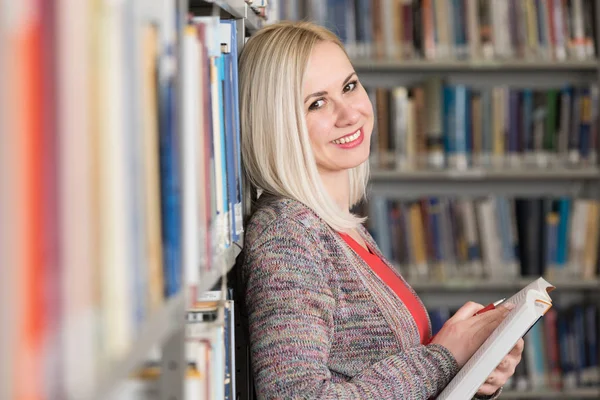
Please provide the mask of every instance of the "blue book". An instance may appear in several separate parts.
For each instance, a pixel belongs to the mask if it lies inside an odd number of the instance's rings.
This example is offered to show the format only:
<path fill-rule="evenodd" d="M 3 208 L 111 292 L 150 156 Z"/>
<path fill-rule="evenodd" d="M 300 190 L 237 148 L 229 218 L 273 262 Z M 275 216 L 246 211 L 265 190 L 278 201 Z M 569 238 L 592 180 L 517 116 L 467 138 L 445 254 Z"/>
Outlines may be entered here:
<path fill-rule="evenodd" d="M 431 233 L 433 254 L 435 263 L 441 263 L 444 261 L 443 240 L 441 228 L 441 217 L 442 207 L 439 199 L 435 198 L 430 198 L 429 201 L 428 213 L 429 219 L 429 229 Z"/>
<path fill-rule="evenodd" d="M 219 139 L 221 147 L 221 163 L 216 167 L 221 169 L 221 183 L 223 198 L 221 206 L 224 213 L 222 220 L 224 230 L 225 248 L 229 247 L 231 239 L 230 232 L 229 216 L 230 210 L 229 206 L 228 185 L 227 186 L 229 172 L 227 168 L 227 148 L 225 130 L 225 105 L 224 101 L 225 83 L 225 65 L 224 57 L 221 55 L 215 59 L 218 72 L 218 82 L 217 86 L 218 94 L 218 111 L 220 115 L 219 118 Z"/>
<path fill-rule="evenodd" d="M 220 24 L 230 24 L 230 47 L 231 67 L 232 108 L 234 118 L 232 122 L 234 138 L 233 144 L 234 154 L 234 176 L 236 188 L 235 195 L 234 207 L 233 211 L 235 231 L 233 232 L 234 238 L 242 234 L 243 230 L 243 191 L 241 151 L 241 134 L 239 104 L 239 94 L 238 59 L 238 55 L 236 22 L 233 20 L 223 20 Z"/>
<path fill-rule="evenodd" d="M 470 106 L 469 91 L 467 87 L 463 85 L 457 85 L 455 86 L 448 86 L 444 87 L 444 124 L 447 150 L 450 167 L 464 168 L 468 166 L 468 132 L 470 124 L 468 124 Z"/>
<path fill-rule="evenodd" d="M 585 338 L 587 359 L 586 363 L 589 379 L 589 385 L 592 386 L 600 385 L 600 371 L 598 342 L 600 333 L 598 322 L 598 306 L 594 304 L 585 305 Z"/>
<path fill-rule="evenodd" d="M 568 247 L 569 245 L 568 240 L 571 203 L 570 198 L 562 198 L 558 200 L 558 212 L 559 218 L 557 232 L 556 255 L 556 266 L 559 270 L 563 271 L 567 264 L 568 256 Z"/>
<path fill-rule="evenodd" d="M 573 385 L 569 383 L 573 374 L 573 367 L 571 362 L 570 345 L 571 340 L 570 335 L 570 330 L 568 318 L 568 314 L 566 310 L 560 310 L 558 316 L 558 322 L 557 326 L 558 340 L 560 352 L 560 366 L 563 376 L 563 387 L 566 389 Z"/>
<path fill-rule="evenodd" d="M 442 110 L 443 114 L 443 127 L 444 149 L 448 159 L 454 156 L 456 152 L 455 133 L 455 123 L 456 111 L 454 97 L 454 91 L 452 87 L 448 86 L 443 86 L 443 96 L 442 100 L 443 106 Z"/>
<path fill-rule="evenodd" d="M 160 94 L 161 101 L 160 108 L 160 162 L 161 196 L 162 232 L 165 284 L 165 294 L 167 298 L 179 292 L 181 271 L 181 205 L 179 163 L 179 141 L 177 135 L 175 83 L 172 77 L 161 83 Z"/>
<path fill-rule="evenodd" d="M 481 94 L 482 120 L 482 149 L 483 163 L 487 164 L 493 152 L 493 132 L 492 128 L 493 124 L 492 99 L 492 95 L 490 89 L 484 89 Z"/>
<path fill-rule="evenodd" d="M 371 0 L 356 0 L 356 10 L 355 14 L 356 18 L 356 36 L 359 52 L 359 56 L 364 57 L 368 57 L 368 50 L 371 46 L 372 40 L 372 21 Z"/>
<path fill-rule="evenodd" d="M 580 107 L 580 110 L 576 110 L 576 112 L 580 112 L 579 139 L 579 152 L 582 159 L 587 159 L 591 149 L 591 133 L 592 125 L 591 114 L 592 116 L 591 101 L 590 90 L 586 88 L 582 92 Z"/>
<path fill-rule="evenodd" d="M 224 64 L 224 73 L 225 71 L 223 92 L 224 102 L 224 117 L 225 139 L 225 152 L 227 167 L 227 187 L 228 197 L 229 219 L 231 240 L 238 241 L 240 236 L 236 234 L 235 204 L 237 197 L 237 186 L 235 178 L 235 131 L 234 127 L 235 121 L 233 102 L 232 70 L 233 66 L 231 56 L 228 52 L 222 55 Z"/>
<path fill-rule="evenodd" d="M 467 30 L 465 3 L 461 0 L 453 0 L 451 5 L 453 10 L 452 14 L 454 35 L 454 44 L 458 58 L 464 58 L 468 55 Z"/>
<path fill-rule="evenodd" d="M 587 360 L 585 336 L 585 331 L 584 310 L 583 305 L 577 304 L 573 306 L 573 311 L 572 322 L 575 347 L 575 358 L 574 356 L 575 364 L 575 368 L 577 375 L 577 386 L 583 386 L 587 383 L 585 374 L 587 369 L 586 360 Z"/>
<path fill-rule="evenodd" d="M 525 155 L 532 153 L 534 151 L 533 130 L 533 93 L 531 89 L 524 89 L 522 92 L 522 126 L 521 133 L 522 131 L 521 144 L 522 148 Z"/>
<path fill-rule="evenodd" d="M 369 201 L 369 213 L 374 221 L 373 225 L 375 226 L 375 234 L 374 236 L 384 257 L 390 260 L 392 259 L 392 246 L 389 233 L 388 224 L 389 209 L 387 200 L 385 198 L 376 196 Z"/>
<path fill-rule="evenodd" d="M 498 224 L 497 223 L 498 233 L 498 237 L 500 238 L 502 257 L 505 266 L 508 266 L 515 261 L 514 247 L 511 238 L 511 222 L 510 207 L 507 199 L 503 197 L 497 197 L 496 200 L 496 210 L 495 208 Z"/>

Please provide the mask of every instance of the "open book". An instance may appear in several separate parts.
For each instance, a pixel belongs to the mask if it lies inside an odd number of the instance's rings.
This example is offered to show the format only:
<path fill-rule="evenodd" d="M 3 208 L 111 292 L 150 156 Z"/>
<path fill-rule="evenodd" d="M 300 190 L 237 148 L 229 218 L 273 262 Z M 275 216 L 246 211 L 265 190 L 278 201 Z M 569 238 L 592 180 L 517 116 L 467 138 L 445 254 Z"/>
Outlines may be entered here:
<path fill-rule="evenodd" d="M 511 303 L 516 306 L 468 361 L 436 399 L 441 400 L 460 400 L 471 399 L 479 388 L 502 360 L 528 331 L 552 306 L 552 301 L 548 293 L 556 288 L 540 277 L 504 302 Z"/>

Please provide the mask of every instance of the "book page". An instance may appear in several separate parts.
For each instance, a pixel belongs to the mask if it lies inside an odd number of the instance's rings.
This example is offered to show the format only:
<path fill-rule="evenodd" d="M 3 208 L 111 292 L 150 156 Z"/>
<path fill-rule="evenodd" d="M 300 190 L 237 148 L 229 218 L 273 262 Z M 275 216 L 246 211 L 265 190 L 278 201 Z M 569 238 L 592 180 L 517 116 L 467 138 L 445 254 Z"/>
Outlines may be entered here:
<path fill-rule="evenodd" d="M 548 291 L 554 290 L 554 286 L 549 283 L 543 278 L 540 277 L 531 283 L 514 295 L 504 302 L 507 303 L 511 303 L 515 305 L 518 305 L 525 301 L 527 294 L 530 290 L 535 290 L 540 293 L 543 298 L 549 301 L 551 301 Z"/>
<path fill-rule="evenodd" d="M 507 300 L 516 306 L 486 340 L 468 361 L 445 389 L 441 393 L 437 400 L 466 398 L 463 396 L 472 396 L 502 359 L 514 346 L 517 342 L 527 331 L 543 314 L 545 310 L 537 310 L 535 298 L 541 298 L 548 301 L 546 309 L 550 307 L 551 300 L 547 293 L 546 287 L 554 287 L 541 278 L 540 278 Z M 528 293 L 532 294 L 528 300 Z"/>
<path fill-rule="evenodd" d="M 452 390 L 454 386 L 461 384 L 466 376 L 485 355 L 489 348 L 495 343 L 497 338 L 504 334 L 504 332 L 509 331 L 514 327 L 513 321 L 515 321 L 525 310 L 525 305 L 521 303 L 521 306 L 514 309 L 508 315 L 496 329 L 492 333 L 479 349 L 474 354 L 463 367 L 448 386 L 446 389 Z M 512 345 L 513 347 L 516 343 L 516 341 Z"/>

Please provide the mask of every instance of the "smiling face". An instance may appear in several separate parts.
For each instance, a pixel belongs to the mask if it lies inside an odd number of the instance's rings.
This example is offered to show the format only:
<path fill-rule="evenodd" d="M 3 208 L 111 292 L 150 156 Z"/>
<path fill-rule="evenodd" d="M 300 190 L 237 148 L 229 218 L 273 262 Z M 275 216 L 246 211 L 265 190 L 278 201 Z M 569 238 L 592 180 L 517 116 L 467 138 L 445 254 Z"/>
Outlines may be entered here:
<path fill-rule="evenodd" d="M 352 66 L 343 50 L 335 43 L 324 41 L 315 45 L 310 56 L 305 74 L 303 88 L 304 109 L 308 132 L 319 172 L 323 174 L 341 171 L 356 167 L 368 159 L 370 148 L 370 139 L 374 122 L 373 109 L 366 91 L 359 82 Z"/>

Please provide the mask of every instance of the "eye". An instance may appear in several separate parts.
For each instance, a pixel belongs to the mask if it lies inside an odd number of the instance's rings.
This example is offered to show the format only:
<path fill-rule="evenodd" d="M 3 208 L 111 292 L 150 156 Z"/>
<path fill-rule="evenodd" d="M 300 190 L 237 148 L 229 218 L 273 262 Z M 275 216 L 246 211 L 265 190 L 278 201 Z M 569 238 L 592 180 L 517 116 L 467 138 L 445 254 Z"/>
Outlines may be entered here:
<path fill-rule="evenodd" d="M 358 84 L 358 82 L 359 81 L 355 80 L 350 82 L 344 87 L 343 92 L 346 93 L 355 90 Z"/>
<path fill-rule="evenodd" d="M 325 101 L 322 99 L 318 99 L 310 105 L 308 109 L 312 111 L 313 110 L 317 110 L 324 106 Z"/>

